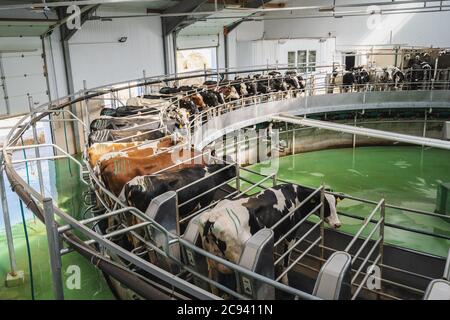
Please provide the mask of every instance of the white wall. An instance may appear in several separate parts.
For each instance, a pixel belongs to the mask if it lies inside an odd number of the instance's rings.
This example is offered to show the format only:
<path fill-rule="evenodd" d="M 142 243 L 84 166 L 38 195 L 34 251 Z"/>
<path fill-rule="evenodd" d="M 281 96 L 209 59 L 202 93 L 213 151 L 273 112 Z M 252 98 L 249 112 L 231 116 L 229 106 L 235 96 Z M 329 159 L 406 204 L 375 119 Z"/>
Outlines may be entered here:
<path fill-rule="evenodd" d="M 331 36 L 336 37 L 336 47 L 341 48 L 364 45 L 377 45 L 398 44 L 410 46 L 421 46 L 446 47 L 450 46 L 450 38 L 446 32 L 440 32 L 440 30 L 450 30 L 450 12 L 442 12 L 440 13 L 417 13 L 376 16 L 365 16 L 334 18 L 295 19 L 283 20 L 266 20 L 264 24 L 264 29 L 266 38 L 286 38 L 327 37 Z M 379 24 L 372 23 L 379 18 Z"/>
<path fill-rule="evenodd" d="M 302 39 L 280 40 L 266 40 L 244 41 L 237 42 L 236 49 L 236 56 L 238 57 L 235 62 L 237 67 L 258 66 L 263 66 L 269 64 L 276 64 L 287 65 L 288 51 L 309 50 L 315 50 L 317 54 L 316 59 L 317 65 L 329 65 L 335 58 L 335 38 L 326 38 L 321 39 Z"/>
<path fill-rule="evenodd" d="M 50 95 L 52 100 L 65 96 L 68 94 L 67 80 L 66 79 L 63 52 L 60 40 L 60 33 L 58 29 L 48 37 L 46 37 L 45 46 L 49 80 L 50 90 Z"/>
<path fill-rule="evenodd" d="M 236 29 L 235 29 L 228 34 L 228 57 L 229 67 L 234 68 L 232 67 L 236 67 L 237 63 L 237 34 Z"/>
<path fill-rule="evenodd" d="M 142 77 L 144 69 L 147 76 L 164 74 L 164 63 L 161 24 L 160 17 L 137 17 L 135 18 L 115 19 L 111 21 L 88 21 L 82 27 L 72 38 L 69 42 L 73 78 L 75 91 L 83 89 L 83 80 L 87 80 L 87 86 L 92 87 Z M 128 37 L 127 41 L 123 43 L 118 42 L 119 37 Z"/>
<path fill-rule="evenodd" d="M 244 22 L 239 25 L 235 30 L 236 34 L 236 39 L 238 42 L 241 41 L 248 41 L 262 39 L 264 35 L 264 22 L 252 21 L 248 21 L 250 22 Z"/>
<path fill-rule="evenodd" d="M 342 53 L 366 47 L 377 46 L 388 48 L 397 45 L 405 46 L 450 47 L 450 38 L 447 33 L 438 30 L 450 30 L 450 12 L 397 14 L 378 16 L 366 16 L 335 18 L 269 19 L 278 16 L 291 16 L 290 12 L 267 13 L 265 22 L 250 22 L 242 23 L 236 30 L 236 54 L 239 58 L 234 61 L 234 66 L 241 67 L 251 65 L 257 65 L 276 62 L 287 63 L 287 50 L 318 50 L 318 63 L 329 64 L 333 62 L 342 62 Z M 320 5 L 330 5 L 331 1 L 321 0 L 308 0 L 296 1 L 287 1 L 289 6 Z M 294 11 L 294 15 L 302 15 L 317 14 L 317 10 L 309 11 Z M 353 0 L 342 0 L 341 3 L 358 2 Z M 318 44 L 319 39 L 327 39 L 322 43 Z M 280 38 L 285 44 L 277 43 Z M 362 64 L 359 60 L 356 64 Z"/>

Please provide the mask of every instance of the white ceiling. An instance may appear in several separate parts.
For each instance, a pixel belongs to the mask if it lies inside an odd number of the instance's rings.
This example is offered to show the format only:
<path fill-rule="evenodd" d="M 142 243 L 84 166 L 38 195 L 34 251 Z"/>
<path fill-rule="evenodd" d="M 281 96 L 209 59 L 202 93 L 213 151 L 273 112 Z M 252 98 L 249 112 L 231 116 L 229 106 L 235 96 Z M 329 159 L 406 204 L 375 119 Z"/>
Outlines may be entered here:
<path fill-rule="evenodd" d="M 45 32 L 51 25 L 56 22 L 50 21 L 39 21 L 35 22 L 19 21 L 0 21 L 0 37 L 20 37 L 39 36 Z"/>
<path fill-rule="evenodd" d="M 203 21 L 198 21 L 181 30 L 179 34 L 181 36 L 211 35 L 219 34 L 223 29 L 223 27 L 227 26 L 241 19 L 250 15 L 249 13 L 245 13 L 241 11 L 237 10 L 227 9 L 223 9 L 222 11 L 208 16 L 208 19 Z"/>

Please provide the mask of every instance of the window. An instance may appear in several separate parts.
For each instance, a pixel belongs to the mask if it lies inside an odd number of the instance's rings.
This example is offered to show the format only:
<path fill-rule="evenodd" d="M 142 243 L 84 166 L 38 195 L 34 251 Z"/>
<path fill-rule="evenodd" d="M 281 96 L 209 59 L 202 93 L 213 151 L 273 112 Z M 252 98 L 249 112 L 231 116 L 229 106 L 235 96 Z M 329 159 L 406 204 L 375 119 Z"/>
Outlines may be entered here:
<path fill-rule="evenodd" d="M 311 72 L 315 71 L 316 61 L 316 51 L 314 50 L 310 50 L 312 51 L 308 51 L 308 62 L 309 72 Z"/>
<path fill-rule="evenodd" d="M 289 52 L 288 53 L 288 66 L 290 67 L 294 67 L 296 64 L 296 56 L 295 52 L 291 51 Z"/>
<path fill-rule="evenodd" d="M 297 66 L 300 72 L 310 72 L 315 71 L 316 67 L 316 50 L 298 50 L 297 52 L 293 51 L 289 51 L 288 54 L 288 65 L 291 66 Z"/>
<path fill-rule="evenodd" d="M 297 65 L 300 69 L 301 72 L 305 72 L 306 71 L 307 57 L 307 51 L 305 50 L 301 50 L 297 51 Z"/>

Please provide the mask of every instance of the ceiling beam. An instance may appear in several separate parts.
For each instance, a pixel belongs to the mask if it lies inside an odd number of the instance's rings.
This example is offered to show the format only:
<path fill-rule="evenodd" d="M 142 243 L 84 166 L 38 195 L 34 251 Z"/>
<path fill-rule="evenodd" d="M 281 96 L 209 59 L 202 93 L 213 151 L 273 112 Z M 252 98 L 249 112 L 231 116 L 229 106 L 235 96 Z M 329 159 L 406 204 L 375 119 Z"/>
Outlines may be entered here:
<path fill-rule="evenodd" d="M 45 2 L 35 2 L 21 3 L 15 4 L 17 3 L 9 4 L 10 3 L 5 4 L 1 3 L 0 6 L 0 10 L 22 9 L 35 8 L 39 8 L 50 7 L 48 8 L 57 7 L 65 7 L 73 5 L 81 6 L 88 5 L 111 4 L 122 4 L 142 2 L 161 2 L 161 0 L 75 0 L 67 1 L 57 0 L 59 1 Z"/>
<path fill-rule="evenodd" d="M 177 4 L 164 10 L 163 14 L 171 14 L 192 12 L 199 8 L 203 4 L 207 2 L 207 0 L 183 0 Z M 189 24 L 188 20 L 188 16 L 171 16 L 169 17 L 163 17 L 162 20 L 163 34 L 166 36 L 174 31 L 183 24 L 184 25 Z"/>
<path fill-rule="evenodd" d="M 250 8 L 255 9 L 261 7 L 267 7 L 265 6 L 269 4 L 267 3 L 271 1 L 272 0 L 251 0 L 246 3 L 245 8 Z M 243 22 L 244 22 L 246 18 L 244 18 L 237 21 L 236 21 L 229 25 L 224 27 L 224 33 L 227 34 L 232 31 L 237 27 Z"/>
<path fill-rule="evenodd" d="M 249 7 L 245 4 L 253 1 L 250 0 L 208 0 L 207 3 L 213 4 L 217 2 L 217 3 L 221 5 L 228 6 L 226 5 L 238 6 L 238 5 L 244 8 L 246 7 L 250 8 L 251 8 L 251 4 L 250 7 Z M 282 8 L 286 7 L 286 3 L 282 2 L 278 3 L 270 3 L 264 4 L 265 9 L 266 8 Z M 262 1 L 258 1 L 261 6 Z"/>

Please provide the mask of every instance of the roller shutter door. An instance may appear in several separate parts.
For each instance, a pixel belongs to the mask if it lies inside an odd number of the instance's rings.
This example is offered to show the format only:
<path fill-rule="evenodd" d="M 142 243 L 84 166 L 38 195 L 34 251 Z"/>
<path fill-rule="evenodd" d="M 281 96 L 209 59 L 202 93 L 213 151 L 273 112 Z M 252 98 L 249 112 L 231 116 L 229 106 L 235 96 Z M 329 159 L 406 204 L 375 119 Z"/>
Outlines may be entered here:
<path fill-rule="evenodd" d="M 32 95 L 35 105 L 39 105 L 48 102 L 47 87 L 44 71 L 44 63 L 42 55 L 42 50 L 38 49 L 33 51 L 3 52 L 0 56 L 2 67 L 2 81 L 3 89 L 0 94 L 0 115 L 7 115 L 7 105 L 9 105 L 10 115 L 14 115 L 29 112 L 28 95 Z M 6 87 L 7 96 L 5 97 L 5 89 Z"/>

